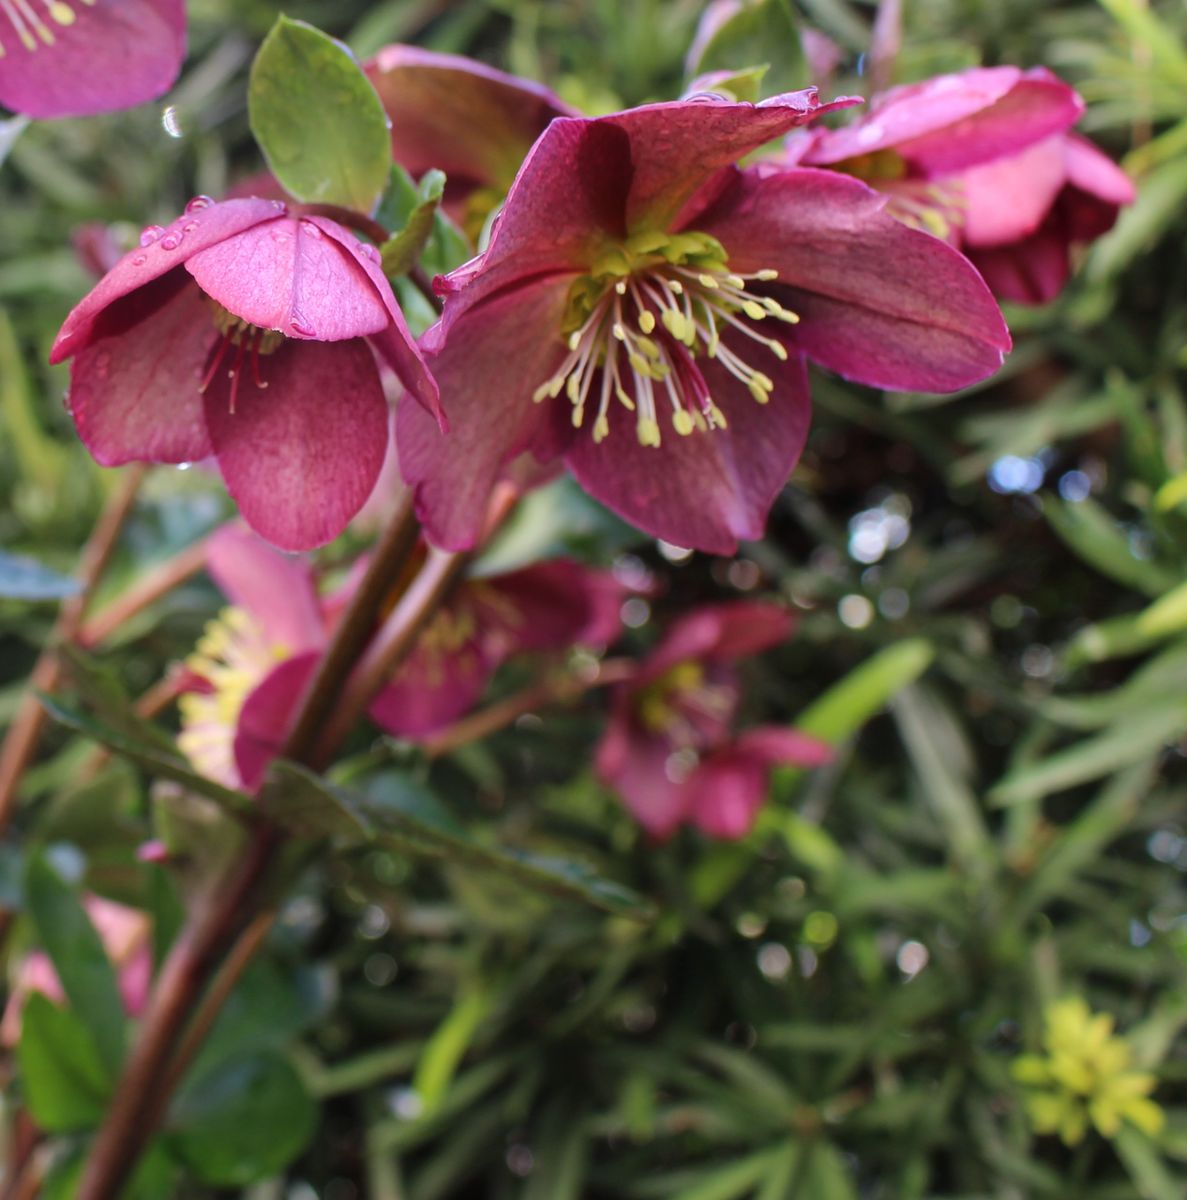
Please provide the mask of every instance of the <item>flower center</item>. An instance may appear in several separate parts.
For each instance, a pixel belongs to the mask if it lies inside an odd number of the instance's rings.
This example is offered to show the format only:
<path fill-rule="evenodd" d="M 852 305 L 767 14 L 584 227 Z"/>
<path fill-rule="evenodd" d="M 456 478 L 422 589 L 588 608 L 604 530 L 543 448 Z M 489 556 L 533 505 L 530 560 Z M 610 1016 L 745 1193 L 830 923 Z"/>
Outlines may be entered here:
<path fill-rule="evenodd" d="M 290 656 L 287 646 L 269 642 L 259 624 L 244 610 L 228 606 L 209 624 L 185 666 L 208 683 L 210 690 L 183 693 L 178 702 L 182 728 L 178 740 L 179 747 L 198 772 L 229 787 L 239 787 L 240 780 L 234 757 L 234 741 L 239 716 L 248 695 L 279 662 Z"/>
<path fill-rule="evenodd" d="M 54 46 L 56 39 L 53 26 L 68 27 L 76 21 L 77 17 L 73 8 L 62 0 L 0 0 L 0 16 L 6 18 L 14 31 L 21 45 L 30 52 L 38 50 L 41 45 Z M 93 7 L 98 0 L 75 0 L 75 4 Z M 0 59 L 6 55 L 6 49 L 0 39 Z"/>
<path fill-rule="evenodd" d="M 673 666 L 640 691 L 635 701 L 635 708 L 639 721 L 649 733 L 666 735 L 673 742 L 687 746 L 701 746 L 712 740 L 716 731 L 730 719 L 735 705 L 735 691 L 727 685 L 710 682 L 703 662 L 687 660 Z"/>
<path fill-rule="evenodd" d="M 594 260 L 589 274 L 577 278 L 570 290 L 561 332 L 567 334 L 569 352 L 555 373 L 534 391 L 535 402 L 556 397 L 564 390 L 572 406 L 572 423 L 578 429 L 584 424 L 587 407 L 597 403 L 591 431 L 596 443 L 609 436 L 612 399 L 635 414 L 636 434 L 641 445 L 661 445 L 660 411 L 668 408 L 671 426 L 680 436 L 726 427 L 726 421 L 694 359 L 701 355 L 715 360 L 763 405 L 769 401 L 775 382 L 722 342 L 723 334 L 733 329 L 785 362 L 789 354 L 780 340 L 759 333 L 753 325 L 769 317 L 794 325 L 800 318 L 770 297 L 750 290 L 751 283 L 773 281 L 778 273 L 769 269 L 745 275 L 729 272 L 725 250 L 714 237 L 693 231 L 673 234 L 656 231 L 635 234 L 622 243 L 609 243 Z"/>
<path fill-rule="evenodd" d="M 212 349 L 199 392 L 203 394 L 208 390 L 229 347 L 233 345 L 238 349 L 226 373 L 231 382 L 229 411 L 235 413 L 239 381 L 244 364 L 244 358 L 249 356 L 254 384 L 259 389 L 266 389 L 269 385 L 260 375 L 259 356 L 272 354 L 284 343 L 285 337 L 280 331 L 253 326 L 207 297 L 213 313 L 213 321 L 221 336 Z"/>

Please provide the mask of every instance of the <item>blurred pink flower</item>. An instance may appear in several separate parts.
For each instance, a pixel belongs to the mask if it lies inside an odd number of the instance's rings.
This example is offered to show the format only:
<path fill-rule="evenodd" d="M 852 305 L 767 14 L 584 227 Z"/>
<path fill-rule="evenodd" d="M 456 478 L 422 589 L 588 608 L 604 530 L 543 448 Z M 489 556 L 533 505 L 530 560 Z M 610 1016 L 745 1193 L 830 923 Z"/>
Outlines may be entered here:
<path fill-rule="evenodd" d="M 53 347 L 51 362 L 72 358 L 70 408 L 81 439 L 103 466 L 138 461 L 177 463 L 215 456 L 228 489 L 249 524 L 276 545 L 289 549 L 310 548 L 335 538 L 368 497 L 383 462 L 388 411 L 371 345 L 387 359 L 415 399 L 437 415 L 437 392 L 380 267 L 377 251 L 325 216 L 292 214 L 281 200 L 239 199 L 218 203 L 198 196 L 170 227 L 145 229 L 139 248 L 124 256 L 68 316 Z"/>
<path fill-rule="evenodd" d="M 1088 142 L 1068 131 L 1083 112 L 1083 101 L 1071 87 L 1042 67 L 1026 71 L 1009 66 L 970 70 L 896 88 L 873 100 L 869 114 L 838 130 L 817 130 L 789 144 L 791 160 L 805 164 L 826 165 L 862 179 L 889 196 L 888 212 L 965 250 L 999 298 L 1040 303 L 1056 296 L 1069 274 L 1071 247 L 1093 240 L 1113 225 L 1120 205 L 1131 202 L 1135 193 L 1125 174 Z"/>
<path fill-rule="evenodd" d="M 700 608 L 675 622 L 632 680 L 617 689 L 608 726 L 596 753 L 597 774 L 620 794 L 633 814 L 654 838 L 667 838 L 683 823 L 693 824 L 714 838 L 737 839 L 748 833 L 767 794 L 770 769 L 781 762 L 813 767 L 831 759 L 831 748 L 818 740 L 783 726 L 762 726 L 739 733 L 733 732 L 742 692 L 734 663 L 784 642 L 792 632 L 793 618 L 776 604 L 743 601 Z"/>
<path fill-rule="evenodd" d="M 636 526 L 677 545 L 730 554 L 739 539 L 760 537 L 771 504 L 797 461 L 810 423 L 805 357 L 874 386 L 942 391 L 961 387 L 994 372 L 1010 342 L 990 292 L 961 255 L 883 214 L 885 197 L 838 173 L 814 170 L 738 170 L 736 159 L 846 100 L 820 106 L 813 89 L 750 105 L 715 98 L 656 104 L 596 119 L 556 118 L 536 143 L 513 186 L 483 255 L 436 282 L 446 299 L 443 317 L 422 339 L 453 429 L 444 437 L 414 404 L 398 406 L 399 461 L 431 540 L 452 550 L 471 546 L 480 531 L 488 493 L 507 462 L 529 449 L 541 463 L 561 459 L 588 492 Z"/>
<path fill-rule="evenodd" d="M 185 9 L 183 0 L 8 0 L 0 6 L 0 106 L 36 118 L 83 116 L 127 108 L 162 95 L 177 77 L 185 52 Z"/>
<path fill-rule="evenodd" d="M 126 1014 L 137 1017 L 144 1009 L 151 979 L 152 961 L 149 917 L 143 912 L 92 894 L 83 897 L 84 907 L 116 972 L 118 984 Z M 48 955 L 38 949 L 30 953 L 22 960 L 0 1023 L 0 1044 L 11 1047 L 19 1040 L 23 1007 L 30 993 L 39 992 L 58 1004 L 65 1002 L 65 993 Z"/>
<path fill-rule="evenodd" d="M 207 568 L 232 605 L 211 623 L 188 664 L 195 687 L 178 701 L 183 723 L 178 745 L 197 770 L 228 787 L 258 788 L 268 763 L 277 755 L 291 720 L 332 633 L 366 568 L 366 559 L 358 562 L 336 593 L 319 597 L 313 572 L 307 561 L 278 553 L 246 529 L 227 525 L 210 538 Z M 601 649 L 617 637 L 622 590 L 610 574 L 560 558 L 499 575 L 464 579 L 421 635 L 413 651 L 370 707 L 370 716 L 387 732 L 413 738 L 429 735 L 462 715 L 479 700 L 496 669 L 515 653 L 565 650 L 577 644 Z M 411 578 L 412 568 L 394 585 L 390 605 L 394 605 Z"/>

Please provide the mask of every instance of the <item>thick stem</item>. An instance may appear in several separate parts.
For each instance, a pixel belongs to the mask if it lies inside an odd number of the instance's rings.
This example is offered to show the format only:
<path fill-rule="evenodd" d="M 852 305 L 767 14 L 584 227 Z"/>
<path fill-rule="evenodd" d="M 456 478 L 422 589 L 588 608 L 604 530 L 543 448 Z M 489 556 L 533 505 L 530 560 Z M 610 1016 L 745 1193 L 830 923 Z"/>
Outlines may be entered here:
<path fill-rule="evenodd" d="M 217 981 L 195 1019 L 193 1039 L 187 1037 L 179 1050 L 181 1065 L 195 1052 L 236 978 L 259 945 L 268 923 L 253 924 L 274 852 L 284 839 L 280 830 L 258 827 L 245 855 L 209 893 L 182 930 L 163 965 L 136 1040 L 85 1169 L 77 1200 L 111 1200 L 118 1192 L 164 1114 L 171 1091 L 180 1076 L 174 1053 L 210 976 L 246 925 L 246 942 L 231 951 L 231 971 L 225 989 Z M 419 535 L 410 500 L 406 495 L 375 549 L 369 567 L 306 693 L 284 748 L 285 756 L 310 764 L 312 740 L 335 704 L 337 694 L 366 643 L 391 584 Z"/>
<path fill-rule="evenodd" d="M 35 752 L 47 714 L 34 693 L 53 691 L 62 678 L 62 665 L 56 649 L 75 638 L 95 589 L 113 554 L 121 530 L 134 505 L 137 493 L 148 468 L 138 464 L 124 472 L 104 507 L 97 523 L 80 556 L 78 575 L 80 591 L 63 603 L 47 646 L 38 659 L 29 682 L 29 690 L 23 699 L 0 748 L 0 833 L 7 829 L 15 810 L 19 783 Z"/>
<path fill-rule="evenodd" d="M 165 561 L 150 569 L 121 594 L 81 624 L 75 641 L 85 648 L 93 647 L 103 642 L 127 621 L 203 569 L 206 563 L 206 539 L 201 539 Z"/>

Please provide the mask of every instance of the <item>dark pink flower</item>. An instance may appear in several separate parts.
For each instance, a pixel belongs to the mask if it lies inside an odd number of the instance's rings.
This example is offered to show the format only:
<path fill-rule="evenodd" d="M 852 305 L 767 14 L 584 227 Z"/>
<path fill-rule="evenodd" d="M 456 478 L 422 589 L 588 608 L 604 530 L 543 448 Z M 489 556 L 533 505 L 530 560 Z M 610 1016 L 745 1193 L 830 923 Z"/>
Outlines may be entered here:
<path fill-rule="evenodd" d="M 131 107 L 162 95 L 175 81 L 185 53 L 185 10 L 183 0 L 6 0 L 0 7 L 0 106 L 37 118 L 81 116 Z"/>
<path fill-rule="evenodd" d="M 541 462 L 561 458 L 588 492 L 640 528 L 680 545 L 729 554 L 739 538 L 760 537 L 767 512 L 800 455 L 810 419 L 804 356 L 852 378 L 883 387 L 949 391 L 983 377 L 999 367 L 1009 337 L 989 291 L 961 255 L 881 213 L 886 199 L 854 179 L 819 170 L 737 170 L 734 160 L 825 110 L 809 90 L 750 105 L 713 98 L 653 105 L 597 119 L 555 119 L 537 142 L 516 179 L 484 255 L 436 282 L 446 299 L 443 317 L 423 339 L 453 428 L 445 438 L 408 403 L 397 412 L 400 461 L 431 539 L 452 549 L 471 545 L 479 532 L 489 489 L 507 462 L 529 448 Z"/>
<path fill-rule="evenodd" d="M 254 789 L 282 744 L 287 727 L 327 643 L 367 564 L 358 562 L 346 583 L 331 595 L 320 597 L 311 567 L 305 560 L 280 554 L 243 528 L 228 525 L 211 537 L 207 568 L 232 605 L 211 623 L 187 664 L 195 685 L 179 702 L 183 725 L 178 744 L 197 770 L 227 786 Z M 565 650 L 577 644 L 601 649 L 617 636 L 622 590 L 610 574 L 566 560 L 553 560 L 504 574 L 464 579 L 422 634 L 410 656 L 373 703 L 369 715 L 388 732 L 414 738 L 427 735 L 459 718 L 480 699 L 496 669 L 515 653 Z M 411 569 L 394 585 L 390 603 L 394 606 L 413 575 Z"/>
<path fill-rule="evenodd" d="M 969 254 L 999 297 L 1037 303 L 1054 297 L 1068 276 L 1071 245 L 1092 240 L 1111 227 L 1120 205 L 1132 201 L 1133 187 L 1119 169 L 1084 140 L 1067 132 L 1083 111 L 1083 102 L 1073 89 L 1043 68 L 977 68 L 897 88 L 874 100 L 870 112 L 845 129 L 814 131 L 790 147 L 793 160 L 807 164 L 826 165 L 861 178 L 890 197 L 887 211 L 946 240 Z"/>
<path fill-rule="evenodd" d="M 438 395 L 379 265 L 379 253 L 324 216 L 291 214 L 281 200 L 240 199 L 216 203 L 198 196 L 170 227 L 145 229 L 139 248 L 124 256 L 67 318 L 52 349 L 51 362 L 72 358 L 70 409 L 81 439 L 103 466 L 138 461 L 176 463 L 216 457 L 228 490 L 250 525 L 275 544 L 287 549 L 310 548 L 335 538 L 368 497 L 384 459 L 388 409 L 370 342 L 389 361 L 415 399 L 436 413 Z"/>
<path fill-rule="evenodd" d="M 476 233 L 493 207 L 502 200 L 533 143 L 554 117 L 580 115 L 544 86 L 500 71 L 469 58 L 398 44 L 386 47 L 363 65 L 391 120 L 393 157 L 416 178 L 433 167 L 445 172 L 447 179 L 445 201 L 450 214 L 472 233 Z"/>
<path fill-rule="evenodd" d="M 701 608 L 674 623 L 631 681 L 617 689 L 607 730 L 597 750 L 597 774 L 618 792 L 637 819 L 656 838 L 668 838 L 680 824 L 691 823 L 714 837 L 733 839 L 747 834 L 766 796 L 771 767 L 784 762 L 813 767 L 830 759 L 830 747 L 793 729 L 767 725 L 736 734 L 733 728 L 742 696 L 734 663 L 784 642 L 792 634 L 793 618 L 783 607 L 764 602 L 736 602 Z"/>

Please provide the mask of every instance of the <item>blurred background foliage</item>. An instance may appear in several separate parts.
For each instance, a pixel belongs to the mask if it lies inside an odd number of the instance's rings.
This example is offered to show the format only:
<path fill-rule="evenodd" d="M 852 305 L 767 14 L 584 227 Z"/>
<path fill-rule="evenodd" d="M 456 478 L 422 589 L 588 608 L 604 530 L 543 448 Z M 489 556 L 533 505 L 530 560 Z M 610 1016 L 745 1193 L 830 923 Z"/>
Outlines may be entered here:
<path fill-rule="evenodd" d="M 1140 197 L 1054 305 L 1007 311 L 1017 346 L 1000 376 L 958 397 L 879 394 L 817 376 L 812 440 L 764 540 L 728 562 L 644 542 L 563 487 L 521 513 L 503 549 L 520 560 L 566 548 L 653 588 L 628 611 L 630 646 L 650 645 L 666 617 L 705 599 L 780 595 L 801 613 L 796 639 L 749 668 L 749 706 L 757 718 L 795 718 L 842 744 L 836 763 L 807 777 L 782 776 L 756 833 L 736 847 L 689 834 L 652 846 L 588 769 L 601 702 L 528 715 L 513 729 L 428 765 L 411 749 L 361 734 L 336 776 L 363 786 L 428 788 L 477 838 L 585 862 L 655 901 L 650 922 L 542 896 L 503 876 L 379 846 L 324 856 L 310 868 L 217 1026 L 132 1191 L 139 1197 L 241 1195 L 252 1200 L 449 1200 L 453 1198 L 751 1200 L 1183 1200 L 1187 1185 L 1187 483 L 1187 105 L 1187 7 L 1169 0 L 907 0 L 899 82 L 977 63 L 1049 64 L 1091 101 L 1083 128 L 1137 173 Z M 115 223 L 124 237 L 172 217 L 196 191 L 216 195 L 259 168 L 245 120 L 245 71 L 278 6 L 259 0 L 193 0 L 188 67 L 166 100 L 121 116 L 3 128 L 0 200 L 0 545 L 69 573 L 112 478 L 89 462 L 61 405 L 67 375 L 44 364 L 53 332 L 90 281 L 70 239 L 84 222 Z M 285 10 L 342 38 L 362 56 L 395 39 L 468 54 L 549 84 L 591 112 L 676 95 L 701 0 L 291 0 Z M 147 778 L 121 762 L 82 783 L 83 741 L 58 727 L 25 785 L 18 835 L 26 852 L 43 849 L 67 908 L 76 886 L 151 908 L 165 931 L 179 902 L 134 849 L 156 829 Z M 1164 1127 L 1088 1133 L 1073 1145 L 1036 1132 L 1011 1065 L 1021 1053 L 1043 1054 L 1043 1013 L 1069 995 L 1115 1017 L 1138 1069 L 1155 1073 Z M 107 596 L 230 514 L 215 484 L 201 473 L 155 470 L 102 589 Z M 123 630 L 99 657 L 110 681 L 137 695 L 186 652 L 221 601 L 199 577 Z M 49 1193 L 66 1197 L 103 1082 L 58 1095 L 53 1071 L 29 1052 L 9 1094 L 9 1125 L 22 1097 L 58 1139 Z M 52 605 L 0 599 L 0 721 L 8 720 L 54 615 Z M 799 0 L 799 20 L 836 40 L 844 57 L 826 92 L 859 92 L 874 8 L 856 0 Z M 37 911 L 8 937 L 9 974 L 37 935 Z M 4 900 L 21 904 L 9 870 Z"/>

